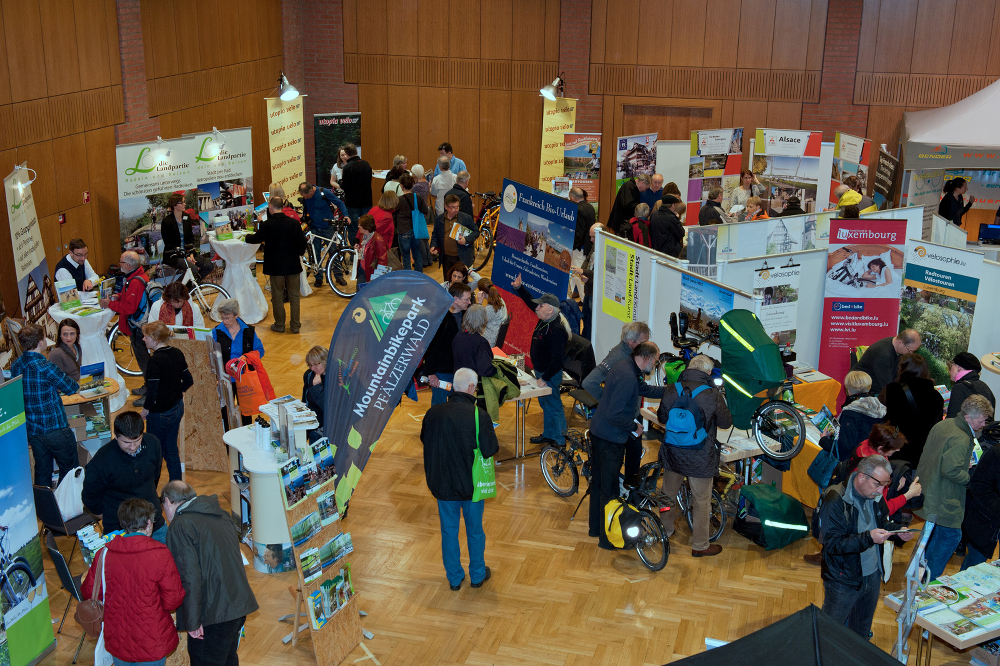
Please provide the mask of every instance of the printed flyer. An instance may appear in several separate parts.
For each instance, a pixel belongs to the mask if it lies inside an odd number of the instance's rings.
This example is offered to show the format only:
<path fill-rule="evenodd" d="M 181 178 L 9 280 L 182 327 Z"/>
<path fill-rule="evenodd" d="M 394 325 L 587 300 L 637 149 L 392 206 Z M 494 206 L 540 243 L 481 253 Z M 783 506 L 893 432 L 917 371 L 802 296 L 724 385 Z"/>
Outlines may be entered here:
<path fill-rule="evenodd" d="M 859 345 L 867 346 L 884 337 L 895 335 L 898 331 L 900 294 L 905 263 L 905 220 L 846 220 L 832 219 L 825 292 L 823 326 L 826 336 L 820 351 L 819 371 L 840 381 L 850 369 L 850 349 Z"/>
<path fill-rule="evenodd" d="M 697 130 L 691 132 L 691 151 L 690 155 L 686 221 L 690 224 L 697 224 L 699 209 L 707 200 L 709 191 L 715 188 L 723 188 L 723 208 L 728 213 L 731 208 L 730 202 L 733 192 L 740 184 L 740 175 L 742 160 L 743 127 L 713 130 Z"/>
<path fill-rule="evenodd" d="M 921 332 L 922 340 L 921 354 L 927 359 L 934 383 L 952 386 L 947 364 L 957 353 L 968 350 L 984 255 L 978 252 L 952 248 L 909 238 L 906 248 L 906 266 L 900 303 L 900 328 L 912 328 Z"/>
<path fill-rule="evenodd" d="M 802 210 L 807 213 L 815 212 L 819 176 L 820 154 L 823 133 L 797 130 L 757 129 L 754 150 L 751 160 L 751 169 L 766 190 L 762 199 L 770 217 L 776 217 L 783 212 L 790 197 L 797 196 Z"/>
<path fill-rule="evenodd" d="M 605 243 L 605 278 L 603 288 L 603 311 L 625 323 L 629 323 L 635 320 L 636 312 L 638 277 L 638 262 L 635 250 L 621 243 L 609 239 Z"/>
<path fill-rule="evenodd" d="M 871 145 L 871 140 L 843 133 L 837 132 L 835 136 L 834 155 L 830 187 L 830 201 L 832 202 L 836 200 L 833 194 L 834 189 L 852 176 L 857 177 L 867 190 Z"/>
<path fill-rule="evenodd" d="M 539 181 L 539 189 L 546 191 L 552 191 L 552 180 L 564 176 L 564 133 L 575 131 L 576 105 L 577 100 L 568 98 L 558 98 L 554 100 L 544 99 L 541 141 Z"/>
<path fill-rule="evenodd" d="M 657 133 L 652 134 L 617 137 L 616 162 L 616 177 L 615 193 L 619 190 L 623 182 L 628 179 L 640 174 L 653 175 L 656 170 L 656 151 Z"/>
<path fill-rule="evenodd" d="M 756 313 L 768 335 L 782 348 L 793 349 L 796 339 L 797 315 L 800 274 L 800 266 L 795 264 L 778 267 L 769 267 L 766 260 L 761 267 L 755 270 L 753 294 L 763 299 L 755 302 L 757 309 Z"/>

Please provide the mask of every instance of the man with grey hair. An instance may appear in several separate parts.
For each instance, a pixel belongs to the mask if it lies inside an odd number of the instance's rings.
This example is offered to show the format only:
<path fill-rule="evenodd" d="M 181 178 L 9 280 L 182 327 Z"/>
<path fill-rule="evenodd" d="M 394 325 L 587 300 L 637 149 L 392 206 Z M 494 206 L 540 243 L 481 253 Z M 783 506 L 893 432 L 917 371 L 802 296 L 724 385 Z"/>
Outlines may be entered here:
<path fill-rule="evenodd" d="M 149 307 L 148 300 L 143 308 L 145 290 L 149 279 L 143 270 L 141 257 L 135 251 L 124 251 L 120 257 L 119 266 L 125 277 L 121 293 L 111 299 L 100 299 L 100 306 L 118 313 L 119 330 L 129 338 L 135 358 L 144 379 L 149 357 L 149 353 L 144 342 L 141 327 L 145 320 Z M 132 403 L 137 407 L 143 407 L 146 389 L 145 380 L 142 386 L 132 390 L 133 395 L 141 396 Z"/>
<path fill-rule="evenodd" d="M 456 174 L 451 171 L 451 163 L 448 157 L 443 156 L 438 159 L 436 174 L 433 179 L 430 186 L 430 194 L 435 197 L 435 209 L 438 216 L 444 213 L 444 199 L 456 182 Z"/>
<path fill-rule="evenodd" d="M 870 636 L 872 619 L 878 603 L 882 573 L 883 544 L 900 526 L 889 520 L 889 512 L 882 491 L 890 483 L 892 470 L 888 460 L 879 454 L 863 458 L 845 483 L 827 488 L 824 494 L 820 522 L 823 550 L 822 576 L 824 587 L 823 610 L 867 640 Z M 897 534 L 904 542 L 913 539 L 914 531 Z"/>
<path fill-rule="evenodd" d="M 657 173 L 650 176 L 650 183 L 648 189 L 641 193 L 640 202 L 648 205 L 651 211 L 655 204 L 664 194 L 663 190 L 664 178 L 662 174 Z"/>
<path fill-rule="evenodd" d="M 868 373 L 872 380 L 871 395 L 878 395 L 886 385 L 895 380 L 898 370 L 899 360 L 902 355 L 909 353 L 915 353 L 921 346 L 921 336 L 915 329 L 905 329 L 897 335 L 884 338 L 872 343 L 858 360 L 852 365 L 851 370 L 859 370 Z"/>
<path fill-rule="evenodd" d="M 492 458 L 500 449 L 488 412 L 476 405 L 477 374 L 469 368 L 459 368 L 454 374 L 453 391 L 446 403 L 431 406 L 422 419 L 420 438 L 422 442 L 426 484 L 437 501 L 441 532 L 442 559 L 451 591 L 459 591 L 465 575 L 461 562 L 461 552 L 458 539 L 460 516 L 464 516 L 469 554 L 469 573 L 472 588 L 478 588 L 491 577 L 491 569 L 485 565 L 484 555 L 486 539 L 482 524 L 484 501 L 473 502 L 472 470 L 475 448 L 479 448 L 483 459 Z"/>
<path fill-rule="evenodd" d="M 914 513 L 935 524 L 925 552 L 931 580 L 941 575 L 961 539 L 966 499 L 966 487 L 970 480 L 969 472 L 976 435 L 995 412 L 985 396 L 973 395 L 964 400 L 957 416 L 936 423 L 929 432 L 917 468 L 924 494 L 924 504 Z"/>
<path fill-rule="evenodd" d="M 459 211 L 467 214 L 473 217 L 475 216 L 473 206 L 472 198 L 469 193 L 468 188 L 471 176 L 468 171 L 459 171 L 456 175 L 456 180 L 454 186 L 445 194 L 455 194 L 459 199 Z"/>
<path fill-rule="evenodd" d="M 166 518 L 170 523 L 166 543 L 174 558 L 185 592 L 183 603 L 177 610 L 177 630 L 189 632 L 187 643 L 191 666 L 239 666 L 237 651 L 241 631 L 248 615 L 260 608 L 247 579 L 239 543 L 239 536 L 228 513 L 221 508 L 217 496 L 199 496 L 191 486 L 181 480 L 173 480 L 164 487 L 160 500 Z"/>

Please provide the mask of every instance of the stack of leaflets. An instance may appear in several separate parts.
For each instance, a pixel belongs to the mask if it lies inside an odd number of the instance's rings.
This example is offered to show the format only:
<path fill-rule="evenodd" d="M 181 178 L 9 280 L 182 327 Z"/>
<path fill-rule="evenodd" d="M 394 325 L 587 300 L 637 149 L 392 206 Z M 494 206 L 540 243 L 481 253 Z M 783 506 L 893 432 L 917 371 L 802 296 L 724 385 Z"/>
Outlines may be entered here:
<path fill-rule="evenodd" d="M 217 240 L 231 240 L 233 237 L 232 225 L 227 217 L 223 216 L 216 216 L 214 219 L 213 227 Z"/>
<path fill-rule="evenodd" d="M 322 582 L 317 590 L 310 594 L 307 605 L 313 629 L 319 629 L 327 623 L 334 614 L 345 606 L 355 593 L 351 576 L 350 565 L 346 564 L 344 568 L 340 569 L 338 574 Z"/>
<path fill-rule="evenodd" d="M 105 364 L 102 362 L 80 366 L 80 374 L 79 385 L 81 392 L 88 389 L 103 388 L 105 376 Z"/>
<path fill-rule="evenodd" d="M 98 314 L 102 312 L 101 308 L 90 305 L 79 305 L 69 308 L 67 311 L 72 315 L 82 317 L 94 314 Z"/>
<path fill-rule="evenodd" d="M 95 555 L 107 542 L 116 537 L 123 534 L 123 531 L 119 530 L 111 532 L 105 535 L 101 535 L 96 528 L 96 523 L 82 527 L 76 534 L 79 540 L 81 549 L 85 562 L 88 566 L 92 564 Z"/>
<path fill-rule="evenodd" d="M 817 428 L 820 432 L 822 436 L 829 436 L 836 438 L 839 433 L 839 423 L 827 406 L 824 404 L 820 411 L 809 419 Z"/>
<path fill-rule="evenodd" d="M 61 309 L 68 310 L 77 307 L 81 305 L 81 299 L 74 279 L 54 282 L 58 299 Z"/>

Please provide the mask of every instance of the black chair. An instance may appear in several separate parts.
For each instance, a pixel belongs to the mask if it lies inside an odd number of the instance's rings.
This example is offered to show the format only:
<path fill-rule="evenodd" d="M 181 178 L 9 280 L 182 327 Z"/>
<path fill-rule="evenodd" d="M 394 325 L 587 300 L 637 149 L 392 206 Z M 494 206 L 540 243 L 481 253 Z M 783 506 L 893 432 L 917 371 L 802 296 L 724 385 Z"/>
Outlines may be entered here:
<path fill-rule="evenodd" d="M 596 360 L 591 342 L 580 335 L 574 334 L 566 347 L 564 365 L 564 376 L 560 386 L 560 392 L 568 394 L 575 401 L 571 410 L 576 410 L 576 403 L 581 404 L 589 412 L 597 406 L 597 401 L 582 386 L 582 382 L 586 377 L 596 366 Z"/>
<path fill-rule="evenodd" d="M 511 321 L 509 315 L 500 326 L 498 332 L 495 345 L 493 346 L 499 349 L 502 349 L 509 327 Z"/>
<path fill-rule="evenodd" d="M 77 531 L 85 526 L 98 522 L 98 518 L 87 511 L 67 521 L 63 519 L 62 515 L 53 491 L 50 487 L 34 485 L 33 487 L 36 512 L 38 518 L 47 530 L 56 535 L 74 537 L 73 547 L 70 556 L 67 561 L 71 563 L 77 543 L 76 535 Z"/>
<path fill-rule="evenodd" d="M 83 599 L 80 590 L 82 576 L 72 576 L 67 562 L 57 547 L 53 533 L 45 529 L 45 542 L 46 548 L 58 574 L 63 588 L 67 590 L 71 597 L 65 610 L 57 632 L 60 633 L 71 606 L 74 600 L 79 603 Z M 84 631 L 77 649 L 72 663 L 76 663 L 81 649 L 86 637 L 86 632 Z"/>

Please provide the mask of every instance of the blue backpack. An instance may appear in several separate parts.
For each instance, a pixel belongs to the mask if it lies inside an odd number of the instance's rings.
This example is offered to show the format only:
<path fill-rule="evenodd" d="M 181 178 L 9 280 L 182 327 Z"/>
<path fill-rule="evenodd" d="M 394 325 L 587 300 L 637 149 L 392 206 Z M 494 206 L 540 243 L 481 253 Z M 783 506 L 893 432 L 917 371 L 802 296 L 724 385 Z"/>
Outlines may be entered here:
<path fill-rule="evenodd" d="M 692 391 L 682 386 L 680 382 L 675 382 L 675 388 L 678 395 L 669 412 L 665 428 L 664 444 L 680 448 L 699 448 L 707 438 L 704 415 L 699 405 L 695 402 L 694 398 L 703 391 L 708 389 L 709 385 L 702 385 Z"/>
<path fill-rule="evenodd" d="M 152 304 L 161 299 L 163 290 L 162 286 L 155 282 L 136 276 L 125 281 L 122 292 L 126 291 L 130 283 L 134 280 L 140 280 L 144 285 L 143 293 L 139 305 L 134 313 L 126 317 L 126 321 L 130 329 L 136 329 L 141 327 L 147 321 L 150 309 Z"/>

